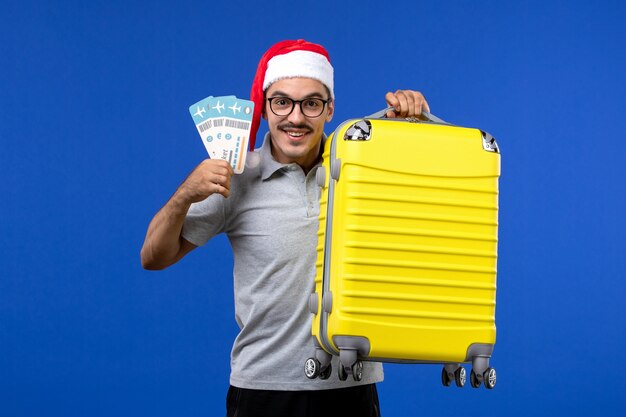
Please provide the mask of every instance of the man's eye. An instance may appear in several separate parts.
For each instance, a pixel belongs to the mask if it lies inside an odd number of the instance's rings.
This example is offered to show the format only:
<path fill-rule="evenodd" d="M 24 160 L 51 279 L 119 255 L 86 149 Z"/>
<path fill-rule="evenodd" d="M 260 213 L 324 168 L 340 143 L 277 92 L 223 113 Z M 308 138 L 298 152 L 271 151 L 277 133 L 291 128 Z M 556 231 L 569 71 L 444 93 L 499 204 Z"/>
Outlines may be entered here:
<path fill-rule="evenodd" d="M 283 107 L 288 106 L 288 104 L 289 104 L 287 99 L 279 98 L 281 99 L 277 99 L 274 101 L 276 105 Z"/>
<path fill-rule="evenodd" d="M 305 102 L 305 106 L 312 109 L 316 108 L 321 104 L 316 100 L 308 100 Z"/>

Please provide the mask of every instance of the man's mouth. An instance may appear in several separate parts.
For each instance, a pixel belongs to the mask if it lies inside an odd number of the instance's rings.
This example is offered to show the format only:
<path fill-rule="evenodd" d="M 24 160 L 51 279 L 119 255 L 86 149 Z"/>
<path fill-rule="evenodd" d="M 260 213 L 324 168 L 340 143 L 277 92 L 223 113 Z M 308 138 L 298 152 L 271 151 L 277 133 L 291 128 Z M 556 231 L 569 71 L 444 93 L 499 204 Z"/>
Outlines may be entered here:
<path fill-rule="evenodd" d="M 289 126 L 280 127 L 280 129 L 284 132 L 290 137 L 294 139 L 298 139 L 311 132 L 311 129 L 307 127 L 303 127 L 297 126 L 299 127 Z"/>
<path fill-rule="evenodd" d="M 297 138 L 304 136 L 305 132 L 299 132 L 289 131 L 285 131 L 288 135 L 292 137 Z"/>

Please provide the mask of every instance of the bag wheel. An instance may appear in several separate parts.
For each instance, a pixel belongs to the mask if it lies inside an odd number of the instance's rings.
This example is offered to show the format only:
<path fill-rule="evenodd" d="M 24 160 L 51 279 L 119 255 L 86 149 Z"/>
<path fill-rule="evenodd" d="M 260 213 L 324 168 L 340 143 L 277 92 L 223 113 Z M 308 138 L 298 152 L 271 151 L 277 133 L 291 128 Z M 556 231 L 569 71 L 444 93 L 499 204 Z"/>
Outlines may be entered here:
<path fill-rule="evenodd" d="M 477 374 L 475 372 L 473 368 L 470 373 L 470 383 L 473 388 L 477 388 L 480 387 L 481 383 L 481 382 L 478 378 Z"/>
<path fill-rule="evenodd" d="M 318 377 L 320 374 L 321 363 L 316 359 L 314 358 L 309 358 L 305 361 L 304 370 L 305 376 L 310 379 L 314 379 Z"/>
<path fill-rule="evenodd" d="M 445 365 L 442 369 L 441 377 L 442 383 L 443 386 L 448 387 L 450 386 L 452 381 L 448 374 L 447 369 L 446 371 Z"/>
<path fill-rule="evenodd" d="M 486 389 L 492 389 L 495 387 L 496 383 L 496 373 L 495 369 L 490 367 L 491 368 L 487 368 L 483 374 L 483 378 L 485 385 Z"/>
<path fill-rule="evenodd" d="M 465 368 L 461 366 L 454 372 L 456 386 L 461 388 L 465 385 L 467 377 Z"/>

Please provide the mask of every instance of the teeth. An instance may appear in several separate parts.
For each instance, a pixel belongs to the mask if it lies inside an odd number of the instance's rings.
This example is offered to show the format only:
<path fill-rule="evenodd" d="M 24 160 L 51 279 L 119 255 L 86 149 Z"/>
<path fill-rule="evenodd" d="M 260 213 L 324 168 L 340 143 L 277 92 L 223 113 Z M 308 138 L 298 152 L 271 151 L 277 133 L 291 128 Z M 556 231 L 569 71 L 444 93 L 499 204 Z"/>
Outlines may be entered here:
<path fill-rule="evenodd" d="M 304 135 L 304 133 L 300 132 L 287 132 L 290 136 L 295 137 L 300 137 Z"/>

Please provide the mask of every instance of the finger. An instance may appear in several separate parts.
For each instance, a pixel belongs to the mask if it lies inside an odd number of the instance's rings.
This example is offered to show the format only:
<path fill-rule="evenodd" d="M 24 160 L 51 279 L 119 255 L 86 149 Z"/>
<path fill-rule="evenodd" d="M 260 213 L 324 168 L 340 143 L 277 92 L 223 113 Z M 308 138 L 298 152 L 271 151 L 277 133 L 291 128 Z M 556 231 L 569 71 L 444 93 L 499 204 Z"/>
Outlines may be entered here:
<path fill-rule="evenodd" d="M 216 171 L 232 173 L 234 171 L 233 170 L 229 162 L 225 160 L 219 159 L 212 159 L 212 166 Z"/>
<path fill-rule="evenodd" d="M 398 90 L 395 94 L 398 99 L 399 103 L 399 108 L 397 112 L 399 117 L 406 117 L 407 113 L 408 113 L 409 105 L 407 95 L 403 92 L 405 91 Z"/>
<path fill-rule="evenodd" d="M 415 99 L 415 116 L 419 116 L 423 111 L 430 111 L 428 104 L 423 94 L 417 91 L 413 92 Z"/>
<path fill-rule="evenodd" d="M 223 166 L 214 168 L 210 171 L 209 172 L 213 175 L 222 176 L 220 177 L 230 178 L 233 174 L 232 166 L 231 168 L 230 165 L 226 165 L 228 166 Z"/>
<path fill-rule="evenodd" d="M 230 194 L 230 190 L 224 186 L 219 184 L 213 184 L 213 193 L 216 194 L 220 194 L 226 198 L 228 198 Z"/>
<path fill-rule="evenodd" d="M 406 99 L 407 104 L 406 111 L 403 115 L 405 117 L 412 117 L 416 115 L 416 97 L 414 93 L 415 92 L 410 91 L 406 90 L 408 91 L 402 91 L 402 93 Z"/>
<path fill-rule="evenodd" d="M 225 182 L 222 185 L 228 190 L 230 190 L 231 186 L 231 175 L 228 175 L 226 178 Z"/>
<path fill-rule="evenodd" d="M 204 186 L 207 192 L 212 194 L 217 193 L 227 196 L 230 190 L 231 182 L 231 175 L 222 175 L 215 173 L 209 173 L 205 178 Z"/>
<path fill-rule="evenodd" d="M 232 178 L 228 175 L 222 175 L 214 173 L 213 173 L 206 179 L 208 179 L 208 183 L 216 184 L 229 189 L 230 187 L 230 178 Z"/>
<path fill-rule="evenodd" d="M 202 161 L 201 165 L 213 167 L 222 167 L 226 168 L 229 164 L 226 160 L 217 158 L 213 159 L 211 158 L 207 158 Z"/>
<path fill-rule="evenodd" d="M 199 170 L 204 181 L 213 181 L 213 176 L 216 175 L 227 177 L 232 176 L 234 172 L 232 168 L 228 162 L 224 160 L 218 159 L 207 159 L 201 163 Z"/>
<path fill-rule="evenodd" d="M 400 109 L 400 103 L 398 99 L 394 93 L 390 92 L 388 92 L 385 97 L 386 101 L 388 105 L 389 106 L 393 107 L 397 113 Z M 390 118 L 396 117 L 396 115 L 393 110 L 389 110 L 387 113 L 387 117 Z"/>

